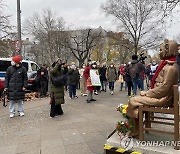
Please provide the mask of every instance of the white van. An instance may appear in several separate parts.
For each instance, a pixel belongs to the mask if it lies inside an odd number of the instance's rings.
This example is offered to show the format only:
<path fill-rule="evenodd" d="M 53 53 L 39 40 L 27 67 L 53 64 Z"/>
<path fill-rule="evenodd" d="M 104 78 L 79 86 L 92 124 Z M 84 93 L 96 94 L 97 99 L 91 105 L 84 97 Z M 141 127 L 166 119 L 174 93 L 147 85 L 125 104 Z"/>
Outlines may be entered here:
<path fill-rule="evenodd" d="M 35 80 L 37 73 L 37 72 L 39 69 L 39 67 L 35 62 L 26 60 L 22 60 L 22 65 L 27 69 L 28 83 L 28 88 L 29 90 L 33 90 L 33 91 L 37 89 L 37 86 Z M 4 83 L 6 72 L 8 67 L 11 66 L 11 62 L 12 58 L 0 58 L 0 91 L 2 91 L 4 87 Z"/>

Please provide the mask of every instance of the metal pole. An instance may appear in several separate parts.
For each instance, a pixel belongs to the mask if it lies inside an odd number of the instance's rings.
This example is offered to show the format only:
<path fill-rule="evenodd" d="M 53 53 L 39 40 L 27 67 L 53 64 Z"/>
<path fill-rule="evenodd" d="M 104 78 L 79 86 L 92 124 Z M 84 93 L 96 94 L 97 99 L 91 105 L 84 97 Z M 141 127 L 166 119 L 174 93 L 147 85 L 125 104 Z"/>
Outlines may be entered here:
<path fill-rule="evenodd" d="M 17 25 L 18 39 L 20 43 L 19 46 L 19 54 L 22 55 L 22 51 L 21 47 L 22 49 L 21 35 L 21 15 L 20 4 L 20 0 L 17 0 Z"/>

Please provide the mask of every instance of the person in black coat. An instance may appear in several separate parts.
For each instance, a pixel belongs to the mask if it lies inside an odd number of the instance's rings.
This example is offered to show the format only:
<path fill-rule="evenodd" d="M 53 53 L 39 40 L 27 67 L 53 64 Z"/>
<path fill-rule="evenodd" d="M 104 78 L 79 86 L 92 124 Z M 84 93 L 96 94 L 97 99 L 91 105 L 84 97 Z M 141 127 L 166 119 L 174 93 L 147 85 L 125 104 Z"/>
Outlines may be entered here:
<path fill-rule="evenodd" d="M 133 85 L 131 77 L 129 72 L 129 68 L 131 63 L 130 61 L 126 66 L 124 70 L 124 74 L 125 80 L 127 84 L 128 92 L 128 96 L 131 96 L 131 90 L 133 90 Z"/>
<path fill-rule="evenodd" d="M 40 90 L 40 96 L 43 97 L 47 95 L 47 91 L 48 77 L 48 72 L 45 64 L 42 64 L 44 65 L 40 68 L 39 72 L 38 76 L 39 75 Z"/>
<path fill-rule="evenodd" d="M 69 92 L 69 96 L 71 100 L 74 96 L 74 98 L 78 98 L 76 94 L 76 89 L 80 79 L 80 75 L 79 72 L 76 67 L 75 63 L 72 62 L 71 68 L 68 70 L 68 78 Z"/>
<path fill-rule="evenodd" d="M 101 91 L 105 91 L 106 92 L 107 83 L 106 72 L 107 68 L 105 62 L 103 65 L 99 70 L 100 77 L 101 85 L 102 88 Z"/>
<path fill-rule="evenodd" d="M 10 100 L 10 104 L 9 108 L 10 114 L 10 118 L 13 118 L 15 115 L 15 107 L 16 101 L 18 104 L 18 111 L 20 116 L 24 116 L 23 101 L 23 100 L 25 96 L 25 90 L 27 87 L 27 71 L 25 67 L 21 64 L 22 57 L 20 56 L 16 56 L 12 58 L 12 63 L 11 61 L 12 66 L 9 66 L 6 73 L 5 82 L 5 88 L 4 90 L 8 92 L 8 100 Z"/>

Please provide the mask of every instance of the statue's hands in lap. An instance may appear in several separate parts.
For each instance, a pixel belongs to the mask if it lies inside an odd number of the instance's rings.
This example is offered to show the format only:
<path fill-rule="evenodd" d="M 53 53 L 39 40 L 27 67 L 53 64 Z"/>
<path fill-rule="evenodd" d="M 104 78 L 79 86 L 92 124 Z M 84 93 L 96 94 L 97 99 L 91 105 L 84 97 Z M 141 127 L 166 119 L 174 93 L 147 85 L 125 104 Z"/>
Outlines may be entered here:
<path fill-rule="evenodd" d="M 146 96 L 146 91 L 140 91 L 140 96 Z"/>

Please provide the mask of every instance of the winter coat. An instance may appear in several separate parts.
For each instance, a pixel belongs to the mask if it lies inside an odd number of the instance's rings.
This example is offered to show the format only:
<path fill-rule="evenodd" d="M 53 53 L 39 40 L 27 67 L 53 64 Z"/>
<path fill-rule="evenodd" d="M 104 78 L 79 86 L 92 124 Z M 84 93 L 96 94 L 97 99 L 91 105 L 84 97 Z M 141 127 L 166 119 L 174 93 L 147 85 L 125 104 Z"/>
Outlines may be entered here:
<path fill-rule="evenodd" d="M 46 68 L 42 67 L 38 70 L 37 76 L 39 77 L 37 77 L 39 81 L 48 81 L 48 72 Z"/>
<path fill-rule="evenodd" d="M 88 86 L 89 84 L 90 81 L 91 83 L 90 78 L 90 69 L 92 69 L 92 67 L 91 66 L 87 66 L 85 69 L 83 74 L 87 83 L 87 90 L 90 91 L 94 91 L 95 89 L 95 87 L 93 86 Z"/>
<path fill-rule="evenodd" d="M 6 74 L 5 81 L 5 88 L 9 89 L 8 90 L 8 99 L 11 100 L 23 100 L 25 96 L 25 92 L 22 87 L 27 88 L 27 71 L 25 67 L 20 64 L 20 66 L 19 67 L 13 66 L 8 67 Z"/>
<path fill-rule="evenodd" d="M 106 67 L 102 67 L 99 69 L 100 81 L 107 81 L 106 74 L 107 67 L 106 69 Z"/>
<path fill-rule="evenodd" d="M 79 71 L 78 70 L 70 69 L 69 68 L 68 75 L 68 85 L 78 85 L 80 77 Z"/>
<path fill-rule="evenodd" d="M 132 60 L 131 64 L 129 68 L 130 75 L 132 79 L 136 78 L 139 79 L 137 78 L 142 78 L 142 72 L 145 71 L 145 68 L 143 64 L 139 62 L 137 61 L 139 60 Z"/>
<path fill-rule="evenodd" d="M 111 68 L 110 66 L 107 70 L 107 78 L 108 82 L 115 82 L 117 79 L 117 75 L 116 68 L 114 67 Z"/>
<path fill-rule="evenodd" d="M 126 82 L 131 82 L 132 81 L 129 71 L 129 65 L 127 65 L 124 70 L 124 77 Z"/>
<path fill-rule="evenodd" d="M 55 87 L 51 82 L 51 88 L 50 92 L 52 96 L 54 96 L 56 106 L 58 104 L 64 104 L 65 100 L 64 102 L 64 85 L 62 85 L 58 87 Z M 53 77 L 57 77 L 65 75 L 63 74 L 63 70 L 59 67 L 62 67 L 58 64 L 56 64 L 55 67 L 51 68 L 50 71 L 50 75 Z"/>
<path fill-rule="evenodd" d="M 176 62 L 171 61 L 167 61 L 167 63 L 160 72 L 157 78 L 156 77 L 154 88 L 149 90 L 146 92 L 145 96 L 139 96 L 133 97 L 129 100 L 128 115 L 132 117 L 138 118 L 138 107 L 141 106 L 145 105 L 150 106 L 158 106 L 167 107 L 172 105 L 173 103 L 173 85 L 177 85 L 178 83 L 178 66 Z"/>

